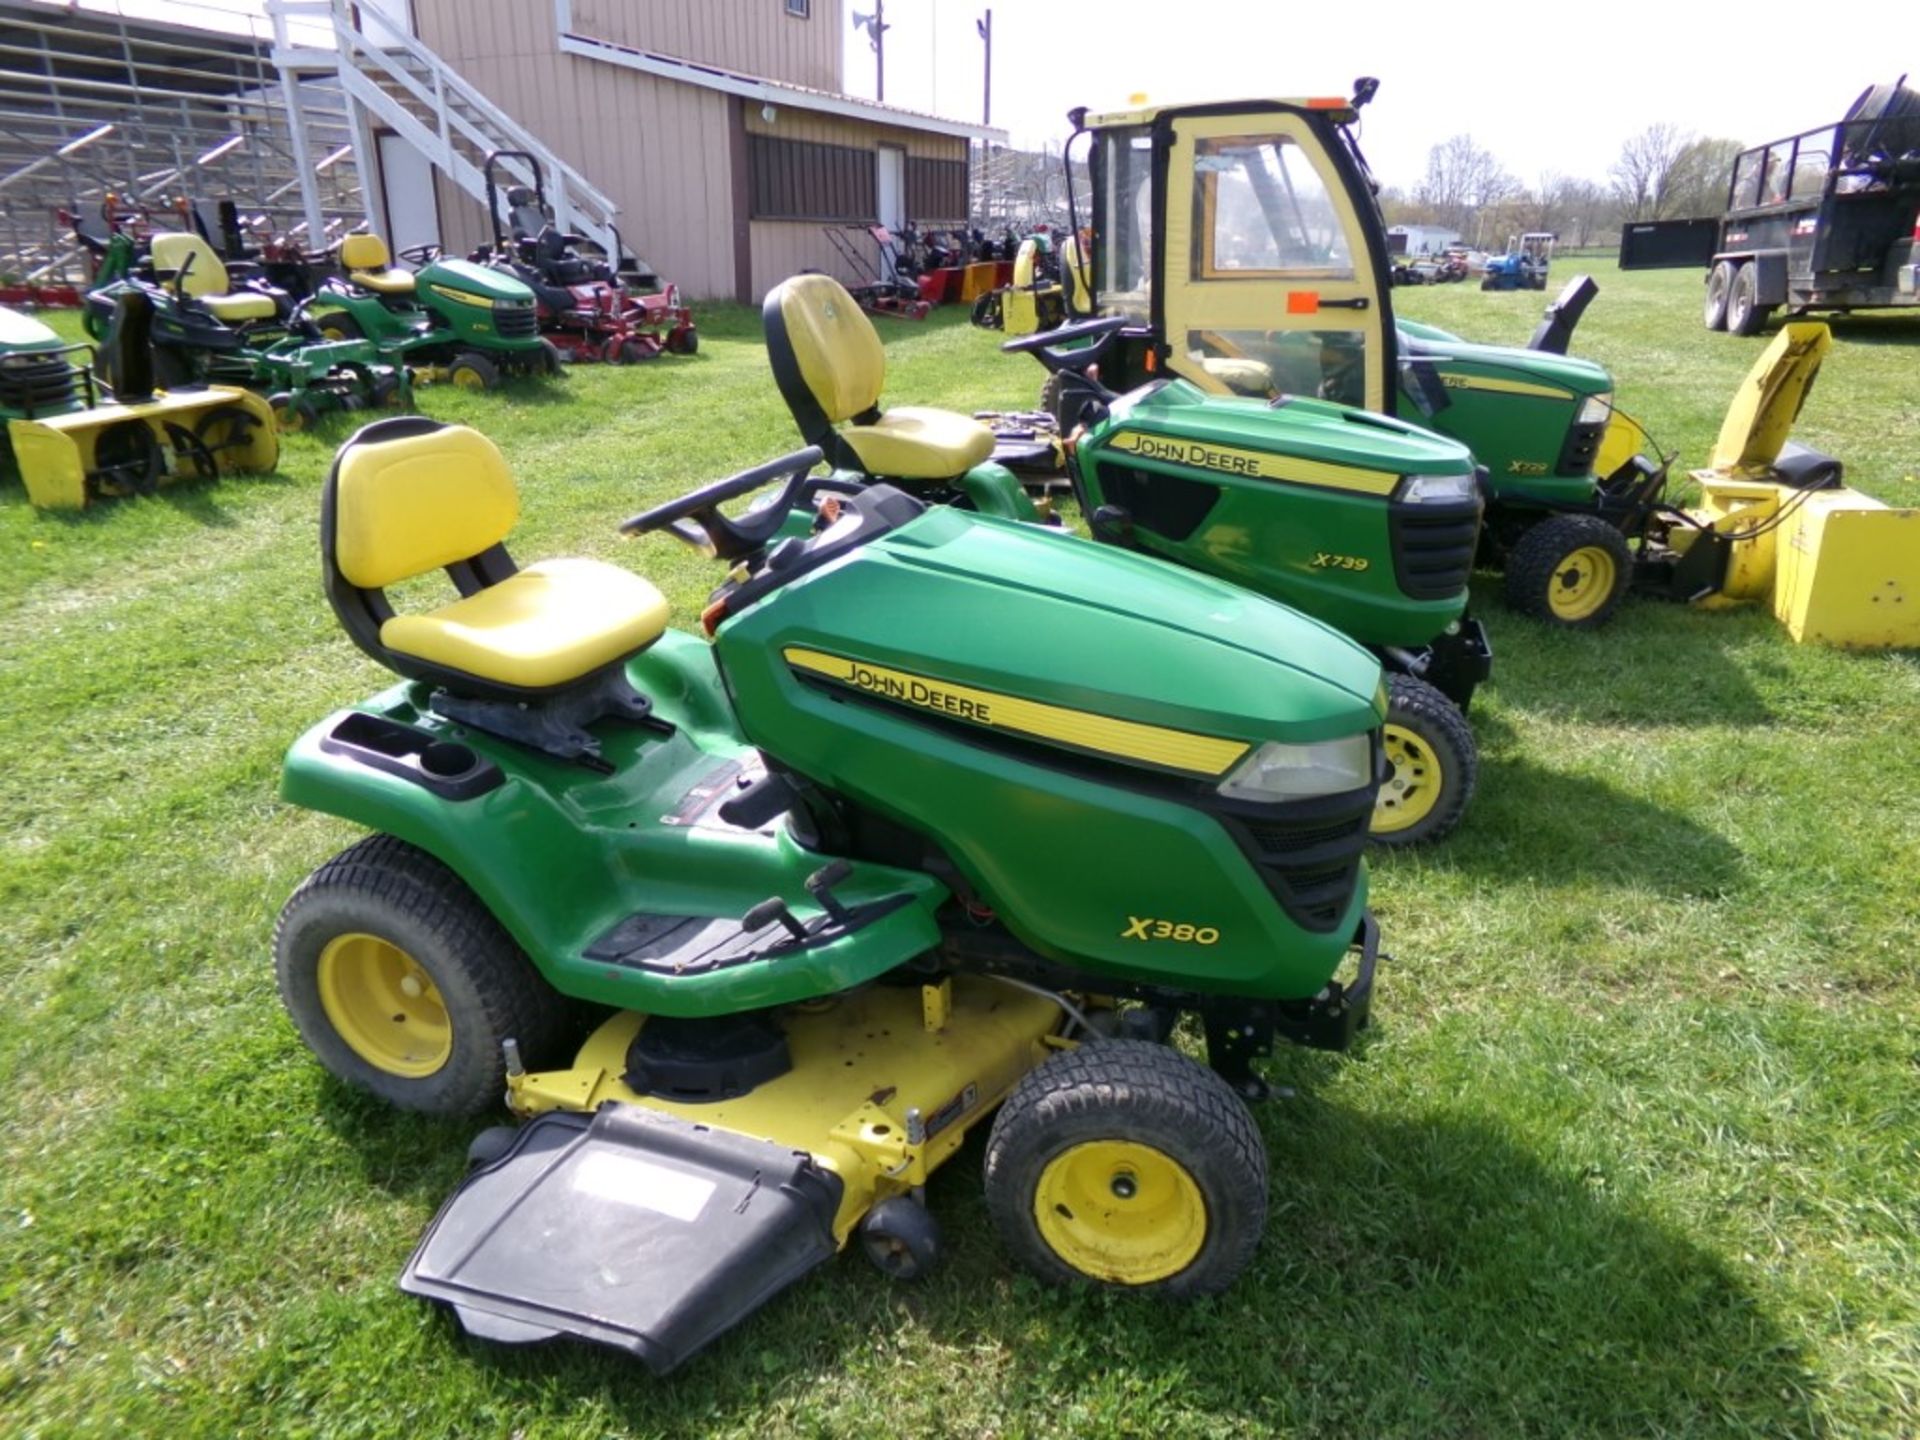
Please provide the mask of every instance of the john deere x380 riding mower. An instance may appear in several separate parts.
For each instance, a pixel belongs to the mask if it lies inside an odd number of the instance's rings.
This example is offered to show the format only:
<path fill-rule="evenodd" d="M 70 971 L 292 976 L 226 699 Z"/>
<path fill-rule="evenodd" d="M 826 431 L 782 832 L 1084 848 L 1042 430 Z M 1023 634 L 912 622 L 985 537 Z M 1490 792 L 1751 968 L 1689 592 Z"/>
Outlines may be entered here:
<path fill-rule="evenodd" d="M 1008 343 L 1005 349 L 1030 351 L 1057 373 L 1056 404 L 1072 408 L 1069 474 L 1094 538 L 1227 580 L 1304 611 L 1373 649 L 1390 671 L 1386 748 L 1391 767 L 1372 827 L 1376 841 L 1397 845 L 1437 839 L 1458 825 L 1474 789 L 1478 753 L 1463 711 L 1492 662 L 1484 631 L 1464 613 L 1481 514 L 1472 457 L 1451 440 L 1350 407 L 1305 398 L 1272 405 L 1257 399 L 1209 395 L 1187 381 L 1160 379 L 1118 396 L 1095 378 L 1128 322 L 1108 317 Z M 994 459 L 994 434 L 967 415 L 917 407 L 880 408 L 885 353 L 872 326 L 832 278 L 808 274 L 785 281 L 766 298 L 763 315 L 774 374 L 804 437 L 845 474 L 1014 518 L 1037 519 L 1019 481 Z"/>
<path fill-rule="evenodd" d="M 695 539 L 733 569 L 701 617 L 708 638 L 668 630 L 661 593 L 632 571 L 578 558 L 518 568 L 503 546 L 518 506 L 502 456 L 477 432 L 408 417 L 370 425 L 340 452 L 322 498 L 321 543 L 328 595 L 348 634 L 402 683 L 315 726 L 289 753 L 282 793 L 376 832 L 315 872 L 287 902 L 275 934 L 279 986 L 302 1034 L 334 1074 L 404 1107 L 454 1115 L 507 1101 L 532 1124 L 476 1140 L 474 1169 L 409 1261 L 403 1288 L 451 1304 L 470 1332 L 509 1342 L 580 1335 L 670 1369 L 786 1285 L 854 1241 L 890 1274 L 917 1274 L 938 1252 L 920 1187 L 984 1123 L 987 1204 L 1009 1248 L 1043 1276 L 1191 1295 L 1227 1287 L 1257 1246 L 1267 1207 L 1264 1146 L 1243 1101 L 1262 1089 L 1249 1064 L 1277 1037 L 1337 1049 L 1365 1021 L 1377 948 L 1361 855 L 1380 770 L 1384 689 L 1376 661 L 1331 630 L 1244 590 L 1060 532 L 920 502 L 896 488 L 809 477 L 820 453 L 809 449 L 658 507 L 623 527 Z M 395 613 L 387 588 L 444 566 L 460 596 L 439 609 Z M 617 1008 L 569 1063 L 561 1057 L 572 1000 Z M 1211 1069 L 1162 1043 L 1181 1012 L 1200 1018 Z M 795 506 L 818 504 L 819 527 L 768 549 Z M 778 482 L 774 500 L 734 520 L 720 506 Z"/>

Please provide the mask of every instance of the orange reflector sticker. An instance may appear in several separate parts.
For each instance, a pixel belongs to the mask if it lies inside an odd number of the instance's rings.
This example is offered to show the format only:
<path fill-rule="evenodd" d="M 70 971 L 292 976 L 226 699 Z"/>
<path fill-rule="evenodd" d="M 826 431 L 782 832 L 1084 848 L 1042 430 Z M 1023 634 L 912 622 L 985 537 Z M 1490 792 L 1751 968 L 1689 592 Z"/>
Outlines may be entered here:
<path fill-rule="evenodd" d="M 715 632 L 718 625 L 727 615 L 727 600 L 724 596 L 714 600 L 705 607 L 701 613 L 700 619 L 703 630 L 710 638 Z"/>
<path fill-rule="evenodd" d="M 1157 353 L 1151 349 L 1147 349 L 1145 356 L 1145 363 L 1144 367 L 1147 373 L 1155 373 L 1158 368 L 1158 360 Z"/>
<path fill-rule="evenodd" d="M 1287 314 L 1317 314 L 1320 307 L 1320 297 L 1318 292 L 1302 291 L 1289 292 L 1287 299 Z"/>
<path fill-rule="evenodd" d="M 1306 108 L 1317 109 L 1345 109 L 1350 102 L 1344 97 L 1315 97 L 1305 100 Z"/>

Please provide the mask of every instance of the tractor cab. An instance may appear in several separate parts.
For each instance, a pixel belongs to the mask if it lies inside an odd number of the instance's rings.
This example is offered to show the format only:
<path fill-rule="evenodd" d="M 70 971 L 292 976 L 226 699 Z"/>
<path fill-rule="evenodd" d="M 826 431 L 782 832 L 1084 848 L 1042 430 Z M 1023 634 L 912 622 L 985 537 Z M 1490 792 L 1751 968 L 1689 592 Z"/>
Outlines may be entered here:
<path fill-rule="evenodd" d="M 1076 133 L 1091 136 L 1093 310 L 1134 320 L 1140 327 L 1106 366 L 1106 382 L 1123 389 L 1170 371 L 1213 393 L 1306 396 L 1390 412 L 1395 358 L 1383 250 L 1365 228 L 1374 206 L 1365 170 L 1343 136 L 1356 108 L 1349 100 L 1316 98 L 1148 109 L 1091 117 L 1075 111 Z"/>

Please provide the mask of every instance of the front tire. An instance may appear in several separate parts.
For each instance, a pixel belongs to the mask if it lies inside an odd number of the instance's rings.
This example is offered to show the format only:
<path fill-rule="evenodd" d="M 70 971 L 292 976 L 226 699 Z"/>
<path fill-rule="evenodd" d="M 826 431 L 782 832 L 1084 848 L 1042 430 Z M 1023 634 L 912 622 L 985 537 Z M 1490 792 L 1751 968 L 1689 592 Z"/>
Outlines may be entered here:
<path fill-rule="evenodd" d="M 1013 1256 L 1049 1283 L 1100 1283 L 1174 1298 L 1223 1292 L 1249 1264 L 1265 1225 L 1268 1191 L 1267 1159 L 1260 1135 L 1246 1106 L 1220 1076 L 1162 1044 L 1125 1039 L 1093 1041 L 1054 1056 L 1024 1077 L 995 1117 L 984 1162 L 986 1199 L 997 1229 Z"/>
<path fill-rule="evenodd" d="M 564 1038 L 567 1008 L 475 895 L 443 863 L 392 836 L 375 835 L 361 841 L 315 871 L 290 897 L 275 928 L 275 970 L 283 1002 L 306 1043 L 333 1075 L 400 1108 L 444 1116 L 469 1115 L 499 1103 L 506 1082 L 502 1042 L 514 1038 L 529 1065 L 543 1064 Z"/>
<path fill-rule="evenodd" d="M 1389 708 L 1385 724 L 1385 748 L 1391 770 L 1379 794 L 1370 827 L 1370 838 L 1379 845 L 1400 849 L 1445 838 L 1460 825 L 1477 785 L 1478 757 L 1475 736 L 1460 709 L 1431 683 L 1409 675 L 1392 675 L 1388 681 Z"/>
<path fill-rule="evenodd" d="M 492 360 L 475 352 L 463 352 L 455 357 L 447 370 L 447 379 L 454 387 L 474 391 L 486 391 L 498 388 L 501 382 L 500 372 Z"/>
<path fill-rule="evenodd" d="M 1506 599 L 1511 608 L 1568 629 L 1594 629 L 1608 621 L 1626 594 L 1634 564 L 1631 551 L 1622 532 L 1595 515 L 1556 515 L 1527 529 L 1513 546 L 1506 563 Z"/>

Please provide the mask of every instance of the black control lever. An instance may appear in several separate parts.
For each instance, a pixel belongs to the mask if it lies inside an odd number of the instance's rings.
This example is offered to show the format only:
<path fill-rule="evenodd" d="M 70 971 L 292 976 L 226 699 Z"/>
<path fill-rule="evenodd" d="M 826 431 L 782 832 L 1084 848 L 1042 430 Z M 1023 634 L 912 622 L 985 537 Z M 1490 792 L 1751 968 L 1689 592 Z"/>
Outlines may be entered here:
<path fill-rule="evenodd" d="M 852 916 L 848 908 L 832 894 L 832 888 L 852 876 L 853 868 L 846 860 L 836 860 L 814 872 L 804 882 L 805 888 L 831 919 L 844 925 L 850 923 Z"/>
<path fill-rule="evenodd" d="M 804 942 L 809 937 L 806 928 L 793 914 L 782 899 L 775 895 L 748 910 L 741 920 L 742 929 L 750 933 L 763 929 L 774 923 L 781 925 L 794 940 Z"/>

